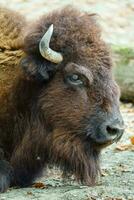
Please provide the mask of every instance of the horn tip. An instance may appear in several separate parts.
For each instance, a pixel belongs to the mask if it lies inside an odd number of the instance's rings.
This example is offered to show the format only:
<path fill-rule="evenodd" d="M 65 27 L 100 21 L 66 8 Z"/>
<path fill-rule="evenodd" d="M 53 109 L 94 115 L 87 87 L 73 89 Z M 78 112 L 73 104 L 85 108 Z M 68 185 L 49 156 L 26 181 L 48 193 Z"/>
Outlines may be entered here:
<path fill-rule="evenodd" d="M 53 24 L 51 24 L 49 28 L 49 29 L 52 34 L 53 30 Z"/>

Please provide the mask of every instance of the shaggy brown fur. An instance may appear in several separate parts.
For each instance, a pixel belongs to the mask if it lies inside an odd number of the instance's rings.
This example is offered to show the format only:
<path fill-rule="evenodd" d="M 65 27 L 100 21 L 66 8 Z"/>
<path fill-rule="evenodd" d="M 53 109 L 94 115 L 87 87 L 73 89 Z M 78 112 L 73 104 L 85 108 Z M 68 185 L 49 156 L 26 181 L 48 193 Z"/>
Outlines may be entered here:
<path fill-rule="evenodd" d="M 4 8 L 0 8 L 0 106 L 1 104 L 0 108 L 0 117 L 3 117 L 4 114 L 7 109 L 7 103 L 9 96 L 11 93 L 11 89 L 15 80 L 16 83 L 16 79 L 20 70 L 18 67 L 21 58 L 24 53 L 21 49 L 24 42 L 23 41 L 23 28 L 26 24 L 24 17 L 23 17 L 16 13 L 12 11 L 8 10 Z"/>
<path fill-rule="evenodd" d="M 111 140 L 107 143 L 102 141 L 106 136 L 100 130 L 102 125 L 116 117 L 122 124 L 118 106 L 119 94 L 118 89 L 112 77 L 111 66 L 111 61 L 109 51 L 100 36 L 100 31 L 96 23 L 95 16 L 79 12 L 79 11 L 68 7 L 62 10 L 54 12 L 48 16 L 44 16 L 36 23 L 26 27 L 26 23 L 24 19 L 11 11 L 3 9 L 0 10 L 0 28 L 0 71 L 3 66 L 7 69 L 3 73 L 4 80 L 0 82 L 1 93 L 0 98 L 0 143 L 1 151 L 3 151 L 0 162 L 0 190 L 5 191 L 9 185 L 28 186 L 33 180 L 47 165 L 51 164 L 62 167 L 61 168 L 66 176 L 67 173 L 74 174 L 77 180 L 89 185 L 94 184 L 99 171 L 99 154 L 102 147 L 111 143 Z M 54 32 L 50 44 L 51 48 L 63 54 L 64 61 L 57 65 L 46 60 L 39 54 L 39 41 L 52 23 L 54 24 Z M 74 85 L 68 77 L 72 74 L 78 74 L 83 84 L 79 86 Z M 21 57 L 21 62 L 18 66 L 18 64 Z M 25 26 L 25 35 L 23 33 Z M 101 138 L 101 144 L 98 142 Z"/>

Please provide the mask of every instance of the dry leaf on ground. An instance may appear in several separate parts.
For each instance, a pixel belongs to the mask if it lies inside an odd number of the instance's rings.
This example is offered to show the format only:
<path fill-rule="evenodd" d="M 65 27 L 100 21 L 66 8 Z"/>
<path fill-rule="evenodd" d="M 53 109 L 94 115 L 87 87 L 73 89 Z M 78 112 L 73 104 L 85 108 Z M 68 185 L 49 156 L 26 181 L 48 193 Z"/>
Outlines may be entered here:
<path fill-rule="evenodd" d="M 130 138 L 131 144 L 134 145 L 134 136 L 133 136 L 131 137 Z"/>
<path fill-rule="evenodd" d="M 134 145 L 132 144 L 118 144 L 120 145 L 116 146 L 115 150 L 122 151 L 131 150 L 129 151 L 134 151 Z"/>
<path fill-rule="evenodd" d="M 34 183 L 32 187 L 40 189 L 44 189 L 48 187 L 43 183 L 41 182 L 36 182 L 38 183 Z"/>

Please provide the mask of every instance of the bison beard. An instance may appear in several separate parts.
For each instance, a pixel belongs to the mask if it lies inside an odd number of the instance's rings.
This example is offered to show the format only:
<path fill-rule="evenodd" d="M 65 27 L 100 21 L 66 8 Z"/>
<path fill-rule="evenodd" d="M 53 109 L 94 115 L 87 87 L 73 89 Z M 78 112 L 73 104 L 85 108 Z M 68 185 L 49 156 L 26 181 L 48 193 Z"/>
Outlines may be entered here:
<path fill-rule="evenodd" d="M 27 135 L 17 151 L 18 152 L 14 152 L 11 162 L 15 172 L 14 176 L 14 180 L 11 185 L 18 185 L 23 187 L 30 185 L 35 177 L 41 175 L 42 171 L 46 165 L 55 165 L 58 167 L 60 167 L 63 172 L 63 176 L 65 177 L 69 175 L 75 175 L 76 180 L 90 186 L 95 184 L 96 178 L 99 172 L 99 151 L 93 149 L 92 145 L 84 143 L 80 139 L 75 136 L 68 135 L 60 130 L 54 130 L 54 132 L 44 138 L 44 133 L 40 130 L 43 130 L 41 125 L 38 124 L 37 131 L 38 129 L 38 137 L 35 138 L 35 132 L 33 137 L 31 134 L 32 130 L 28 129 L 30 132 L 30 134 L 27 133 Z M 34 130 L 35 131 L 35 127 Z"/>
<path fill-rule="evenodd" d="M 52 164 L 57 163 L 61 168 L 66 176 L 68 173 L 73 174 L 76 176 L 77 181 L 79 181 L 83 183 L 88 185 L 92 185 L 95 184 L 96 178 L 99 172 L 99 158 L 98 160 L 99 155 L 99 151 L 93 149 L 92 144 L 86 144 L 86 142 L 82 141 L 78 138 L 75 136 L 70 136 L 58 130 L 56 130 L 53 136 L 53 141 L 49 151 Z"/>
<path fill-rule="evenodd" d="M 89 185 L 95 184 L 98 175 L 100 171 L 99 164 L 99 156 L 102 146 L 98 144 L 101 138 L 101 142 L 105 140 L 109 144 L 113 142 L 106 139 L 113 138 L 117 129 L 109 128 L 110 132 L 104 136 L 103 131 L 106 131 L 106 126 L 103 126 L 102 133 L 100 127 L 107 122 L 108 118 L 112 121 L 115 117 L 115 113 L 120 117 L 119 108 L 119 95 L 117 87 L 112 77 L 112 65 L 108 48 L 101 39 L 100 34 L 100 30 L 96 24 L 95 16 L 79 12 L 78 10 L 68 7 L 60 11 L 56 11 L 48 16 L 43 16 L 37 23 L 33 23 L 30 27 L 23 17 L 14 12 L 4 9 L 0 9 L 0 68 L 2 65 L 2 77 L 5 77 L 0 82 L 0 180 L 0 191 L 3 192 L 10 186 L 28 186 L 43 170 L 48 165 L 56 165 L 62 169 L 64 176 L 70 175 L 74 175 L 77 181 Z M 39 51 L 43 47 L 39 44 L 51 24 L 54 24 L 54 32 L 51 39 L 50 45 L 53 50 L 56 51 L 51 63 L 51 56 Z M 70 74 L 76 75 L 74 80 L 70 79 Z M 118 117 L 118 123 L 122 119 Z M 99 130 L 99 134 L 95 130 Z"/>

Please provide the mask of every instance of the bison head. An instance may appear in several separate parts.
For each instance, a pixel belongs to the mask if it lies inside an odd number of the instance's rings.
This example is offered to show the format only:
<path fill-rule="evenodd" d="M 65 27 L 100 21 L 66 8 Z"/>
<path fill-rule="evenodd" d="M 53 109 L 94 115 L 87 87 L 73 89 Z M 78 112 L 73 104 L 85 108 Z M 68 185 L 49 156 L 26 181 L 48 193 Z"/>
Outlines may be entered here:
<path fill-rule="evenodd" d="M 48 162 L 61 166 L 65 174 L 68 172 L 75 174 L 77 179 L 89 185 L 94 183 L 99 170 L 99 153 L 101 148 L 119 140 L 123 132 L 123 121 L 119 109 L 119 89 L 112 76 L 112 64 L 109 51 L 106 45 L 101 38 L 100 33 L 100 29 L 96 23 L 95 16 L 79 12 L 74 9 L 66 8 L 61 11 L 55 12 L 48 16 L 44 16 L 35 24 L 31 27 L 25 38 L 25 44 L 24 51 L 26 52 L 26 56 L 21 63 L 24 69 L 29 75 L 42 83 L 42 86 L 37 99 L 37 105 L 39 113 L 43 116 L 41 122 L 45 124 L 44 139 L 44 145 L 47 146 L 48 154 Z M 54 25 L 54 32 L 52 25 Z"/>

